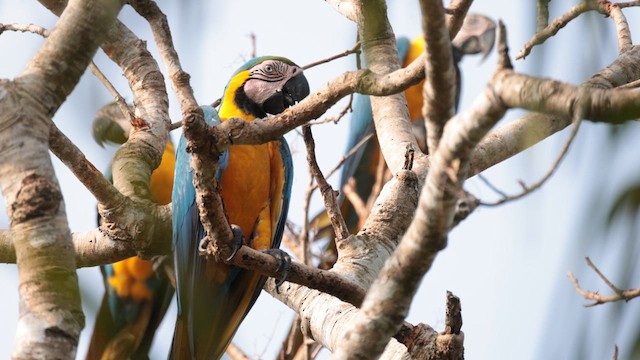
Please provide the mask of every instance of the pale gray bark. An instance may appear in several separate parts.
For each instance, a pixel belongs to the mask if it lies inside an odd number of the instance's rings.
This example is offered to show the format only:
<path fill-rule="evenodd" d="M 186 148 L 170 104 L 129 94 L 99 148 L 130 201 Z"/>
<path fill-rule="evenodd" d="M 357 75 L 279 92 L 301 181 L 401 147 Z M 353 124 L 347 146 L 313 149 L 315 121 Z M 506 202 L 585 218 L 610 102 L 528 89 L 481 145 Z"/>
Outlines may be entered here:
<path fill-rule="evenodd" d="M 288 282 L 276 294 L 270 281 L 270 292 L 300 314 L 304 331 L 336 353 L 335 358 L 405 358 L 409 356 L 402 344 L 387 340 L 401 324 L 417 285 L 437 254 L 446 244 L 446 236 L 451 226 L 456 194 L 465 179 L 523 150 L 567 126 L 576 106 L 591 120 L 619 123 L 640 116 L 636 90 L 607 90 L 640 78 L 640 52 L 624 35 L 620 43 L 622 54 L 614 63 L 580 88 L 549 80 L 537 79 L 501 69 L 473 109 L 448 121 L 436 152 L 429 157 L 418 151 L 401 90 L 422 79 L 433 58 L 422 56 L 407 68 L 400 71 L 393 32 L 386 18 L 386 4 L 383 0 L 361 1 L 326 1 L 358 25 L 368 69 L 343 74 L 311 94 L 307 99 L 278 117 L 249 123 L 231 120 L 212 130 L 211 146 L 220 151 L 232 144 L 254 144 L 269 141 L 321 114 L 343 97 L 355 91 L 375 95 L 372 99 L 375 123 L 381 150 L 395 178 L 385 186 L 361 232 L 338 243 L 339 257 L 331 275 L 360 292 L 371 289 L 361 310 L 330 295 Z M 114 164 L 114 183 L 119 193 L 100 198 L 107 227 L 70 236 L 64 212 L 64 204 L 48 158 L 50 118 L 74 86 L 116 12 L 116 3 L 106 12 L 99 12 L 100 6 L 75 10 L 86 17 L 82 20 L 62 16 L 59 29 L 53 32 L 41 53 L 17 80 L 0 82 L 0 144 L 0 183 L 11 218 L 11 230 L 0 232 L 0 261 L 19 263 L 21 282 L 21 324 L 15 358 L 31 357 L 52 349 L 73 356 L 82 322 L 74 270 L 78 266 L 92 266 L 126 258 L 137 253 L 156 254 L 168 251 L 170 208 L 151 205 L 145 186 L 162 153 L 169 125 L 166 83 L 142 41 L 121 24 L 111 27 L 103 46 L 112 59 L 121 67 L 138 102 L 135 125 L 128 143 L 118 151 Z M 185 123 L 197 118 L 188 85 L 170 43 L 164 43 L 163 58 L 182 102 Z M 484 135 L 508 106 L 537 111 Z M 278 276 L 273 261 L 262 267 L 235 259 L 234 263 Z M 403 170 L 407 145 L 416 151 L 414 171 Z M 67 1 L 41 0 L 58 15 Z M 91 28 L 80 37 L 60 35 L 89 23 Z M 441 37 L 454 35 L 460 21 L 452 21 L 450 31 L 436 31 Z M 450 340 L 430 332 L 433 346 Z M 626 35 L 626 29 L 618 14 L 615 25 Z M 455 1 L 466 10 L 471 1 Z M 261 260 L 260 255 L 247 251 L 246 256 Z M 73 54 L 70 60 L 60 52 Z M 164 30 L 154 27 L 154 35 Z M 63 66 L 54 66 L 54 62 L 65 62 Z M 589 85 L 603 90 L 585 89 Z M 160 43 L 167 35 L 159 35 Z"/>
<path fill-rule="evenodd" d="M 1 80 L 0 85 L 0 140 L 3 145 L 0 149 L 0 186 L 6 201 L 10 224 L 9 237 L 14 248 L 19 272 L 20 317 L 13 355 L 15 359 L 43 358 L 74 359 L 80 332 L 84 326 L 84 316 L 81 309 L 74 251 L 66 217 L 64 201 L 49 156 L 49 131 L 53 115 L 75 86 L 104 37 L 105 32 L 114 20 L 122 5 L 122 1 L 96 0 L 92 1 L 72 1 L 43 45 L 21 74 L 13 80 Z"/>

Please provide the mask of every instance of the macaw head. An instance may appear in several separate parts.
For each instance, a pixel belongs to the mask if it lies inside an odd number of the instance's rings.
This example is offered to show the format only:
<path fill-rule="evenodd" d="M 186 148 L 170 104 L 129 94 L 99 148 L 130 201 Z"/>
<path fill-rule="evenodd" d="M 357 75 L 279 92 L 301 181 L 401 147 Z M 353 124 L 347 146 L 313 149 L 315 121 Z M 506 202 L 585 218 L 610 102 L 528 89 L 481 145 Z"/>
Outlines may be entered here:
<path fill-rule="evenodd" d="M 118 145 L 122 144 L 127 141 L 131 126 L 127 119 L 124 117 L 120 108 L 116 103 L 111 103 L 102 107 L 95 116 L 92 126 L 92 134 L 95 141 L 102 147 L 104 147 L 104 143 L 110 143 Z"/>
<path fill-rule="evenodd" d="M 226 87 L 220 111 L 221 118 L 239 117 L 249 120 L 256 118 L 263 118 L 270 114 L 278 114 L 306 97 L 310 92 L 308 82 L 301 68 L 288 59 L 282 57 L 264 56 L 250 60 L 236 71 Z"/>

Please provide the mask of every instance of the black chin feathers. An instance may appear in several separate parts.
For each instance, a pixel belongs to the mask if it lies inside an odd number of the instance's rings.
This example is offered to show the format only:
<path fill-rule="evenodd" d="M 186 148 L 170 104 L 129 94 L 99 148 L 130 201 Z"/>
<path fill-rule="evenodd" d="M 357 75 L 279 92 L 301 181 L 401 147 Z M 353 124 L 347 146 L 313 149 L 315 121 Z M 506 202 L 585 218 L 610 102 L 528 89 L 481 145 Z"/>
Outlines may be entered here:
<path fill-rule="evenodd" d="M 257 118 L 262 118 L 266 117 L 266 113 L 261 106 L 248 97 L 244 90 L 244 85 L 241 85 L 236 91 L 234 100 L 236 105 L 245 113 L 249 114 Z"/>

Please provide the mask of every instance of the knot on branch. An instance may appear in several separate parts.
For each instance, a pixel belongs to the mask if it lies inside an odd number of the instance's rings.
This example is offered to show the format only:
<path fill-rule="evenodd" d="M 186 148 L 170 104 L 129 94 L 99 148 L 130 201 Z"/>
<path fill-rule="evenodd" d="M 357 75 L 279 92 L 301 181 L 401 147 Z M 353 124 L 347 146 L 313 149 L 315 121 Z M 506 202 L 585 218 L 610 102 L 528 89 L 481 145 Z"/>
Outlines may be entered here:
<path fill-rule="evenodd" d="M 242 119 L 238 118 L 233 118 L 226 121 L 231 126 L 226 136 L 230 144 L 234 144 L 234 141 L 240 137 L 241 137 L 244 131 L 244 128 L 248 123 Z"/>
<path fill-rule="evenodd" d="M 375 74 L 370 70 L 366 68 L 356 72 L 355 75 L 356 77 L 354 85 L 354 92 L 363 94 L 367 94 L 371 92 L 371 88 L 375 85 L 375 80 L 372 74 Z"/>
<path fill-rule="evenodd" d="M 99 229 L 105 236 L 114 241 L 128 242 L 141 258 L 148 259 L 156 255 L 162 255 L 170 253 L 171 241 L 171 226 L 169 205 L 158 205 L 150 200 L 144 199 L 132 200 L 123 196 L 123 201 L 118 202 L 109 208 L 99 203 L 98 207 L 101 223 Z"/>
<path fill-rule="evenodd" d="M 471 194 L 466 192 L 462 192 L 457 200 L 455 212 L 452 227 L 456 226 L 462 221 L 468 217 L 480 204 L 480 200 Z"/>
<path fill-rule="evenodd" d="M 403 165 L 403 170 L 412 170 L 415 152 L 415 151 L 412 144 L 408 143 L 406 147 L 405 158 L 404 167 Z"/>
<path fill-rule="evenodd" d="M 16 195 L 16 198 L 11 207 L 12 212 L 11 219 L 13 225 L 31 220 L 35 218 L 46 216 L 54 216 L 58 211 L 62 199 L 62 195 L 57 185 L 45 177 L 37 174 L 30 174 L 22 180 L 21 186 Z"/>
<path fill-rule="evenodd" d="M 403 186 L 416 187 L 418 186 L 418 177 L 415 172 L 414 172 L 409 169 L 405 169 L 398 171 L 395 175 L 396 179 L 401 182 Z"/>
<path fill-rule="evenodd" d="M 190 75 L 186 72 L 181 70 L 171 75 L 172 81 L 180 86 L 182 86 L 189 85 L 190 77 Z"/>
<path fill-rule="evenodd" d="M 131 124 L 133 128 L 137 131 L 142 131 L 140 130 L 148 129 L 150 126 L 148 122 L 141 117 L 136 116 L 133 120 Z"/>
<path fill-rule="evenodd" d="M 420 323 L 420 324 L 413 326 L 402 326 L 400 330 L 394 336 L 396 339 L 406 346 L 410 354 L 412 354 L 412 358 L 425 358 L 413 354 L 420 354 L 431 344 L 435 343 L 438 333 L 427 324 Z"/>

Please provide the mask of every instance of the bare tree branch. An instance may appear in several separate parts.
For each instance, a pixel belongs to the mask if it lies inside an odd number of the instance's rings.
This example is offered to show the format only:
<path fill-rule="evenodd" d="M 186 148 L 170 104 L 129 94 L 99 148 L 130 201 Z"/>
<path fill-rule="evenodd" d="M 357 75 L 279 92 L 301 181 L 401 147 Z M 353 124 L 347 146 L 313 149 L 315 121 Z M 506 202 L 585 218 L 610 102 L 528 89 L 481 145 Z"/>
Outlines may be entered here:
<path fill-rule="evenodd" d="M 368 292 L 359 314 L 352 322 L 346 337 L 334 354 L 334 359 L 346 359 L 352 354 L 364 358 L 374 358 L 381 354 L 389 337 L 397 331 L 400 325 L 399 320 L 406 317 L 411 301 L 423 276 L 429 269 L 438 252 L 446 246 L 448 232 L 452 223 L 457 192 L 466 178 L 468 161 L 471 151 L 484 135 L 504 114 L 506 109 L 494 92 L 493 80 L 477 100 L 472 108 L 453 118 L 445 129 L 440 145 L 432 156 L 430 169 L 420 196 L 420 202 L 413 220 L 396 250 L 387 261 Z M 507 57 L 504 33 L 504 25 L 500 24 L 498 35 L 498 43 L 501 50 L 501 59 Z M 501 64 L 509 64 L 508 60 L 501 60 Z"/>
<path fill-rule="evenodd" d="M 36 358 L 46 354 L 52 358 L 71 359 L 75 357 L 79 335 L 84 325 L 84 316 L 81 308 L 75 261 L 63 198 L 56 178 L 48 151 L 48 143 L 52 117 L 76 85 L 104 37 L 105 31 L 113 22 L 122 5 L 120 1 L 95 1 L 87 2 L 74 1 L 68 7 L 52 32 L 21 74 L 12 81 L 0 80 L 0 140 L 4 146 L 0 150 L 0 184 L 7 206 L 10 222 L 9 239 L 14 247 L 19 274 L 20 315 L 13 358 Z"/>
<path fill-rule="evenodd" d="M 613 3 L 605 0 L 591 0 L 581 2 L 573 7 L 562 16 L 554 20 L 551 24 L 547 25 L 540 31 L 540 22 L 538 22 L 538 31 L 531 40 L 527 42 L 522 50 L 515 58 L 520 59 L 526 57 L 534 46 L 542 44 L 549 38 L 557 34 L 559 30 L 565 26 L 580 15 L 588 11 L 597 11 L 604 15 L 610 16 L 614 22 L 618 36 L 618 45 L 619 53 L 621 54 L 628 50 L 633 44 L 627 21 L 620 9 L 622 4 Z M 541 6 L 547 8 L 547 19 L 548 17 L 548 4 L 544 4 L 538 3 L 539 11 Z"/>
<path fill-rule="evenodd" d="M 442 6 L 442 1 L 434 0 L 420 0 L 422 15 L 422 26 L 426 47 L 425 52 L 427 56 L 425 64 L 425 74 L 426 78 L 423 90 L 424 103 L 422 113 L 426 123 L 428 148 L 430 153 L 435 152 L 447 121 L 454 115 L 455 110 L 456 88 L 455 71 L 454 71 L 451 42 L 445 21 L 444 10 Z"/>
<path fill-rule="evenodd" d="M 361 43 L 357 42 L 356 43 L 352 49 L 347 50 L 342 53 L 329 57 L 328 58 L 319 60 L 303 66 L 302 69 L 306 70 L 313 67 L 330 62 L 337 59 L 353 54 L 359 55 L 361 51 L 360 50 L 360 44 Z"/>
<path fill-rule="evenodd" d="M 568 138 L 565 142 L 559 154 L 556 158 L 547 172 L 537 181 L 531 185 L 526 185 L 522 182 L 523 191 L 514 195 L 507 195 L 503 193 L 501 199 L 493 203 L 481 202 L 481 205 L 488 206 L 496 206 L 501 205 L 507 202 L 519 199 L 542 187 L 543 184 L 553 175 L 568 152 L 569 148 L 576 136 L 580 126 L 581 120 L 581 109 L 578 109 L 574 117 L 573 128 Z M 485 180 L 485 183 L 498 193 L 502 192 L 493 187 L 489 182 Z"/>
<path fill-rule="evenodd" d="M 311 128 L 308 124 L 303 127 L 303 135 L 307 150 L 307 159 L 312 174 L 320 190 L 330 219 L 333 226 L 338 241 L 345 239 L 349 236 L 348 229 L 337 202 L 337 197 L 336 193 L 330 185 L 328 184 L 317 163 L 315 153 L 315 143 L 312 135 Z"/>
<path fill-rule="evenodd" d="M 466 16 L 469 9 L 473 2 L 473 0 L 451 0 L 450 4 L 448 9 L 452 14 L 447 13 L 446 20 L 450 39 L 454 39 L 457 34 L 462 27 Z"/>
<path fill-rule="evenodd" d="M 567 275 L 578 293 L 588 300 L 592 300 L 595 302 L 583 305 L 586 307 L 592 307 L 598 305 L 622 300 L 627 301 L 640 296 L 640 288 L 638 288 L 623 290 L 614 285 L 592 262 L 589 257 L 585 257 L 586 261 L 589 267 L 593 269 L 608 287 L 613 290 L 614 294 L 610 295 L 602 295 L 597 292 L 583 290 L 580 286 L 577 278 L 570 272 Z M 617 347 L 616 352 L 617 354 Z"/>

